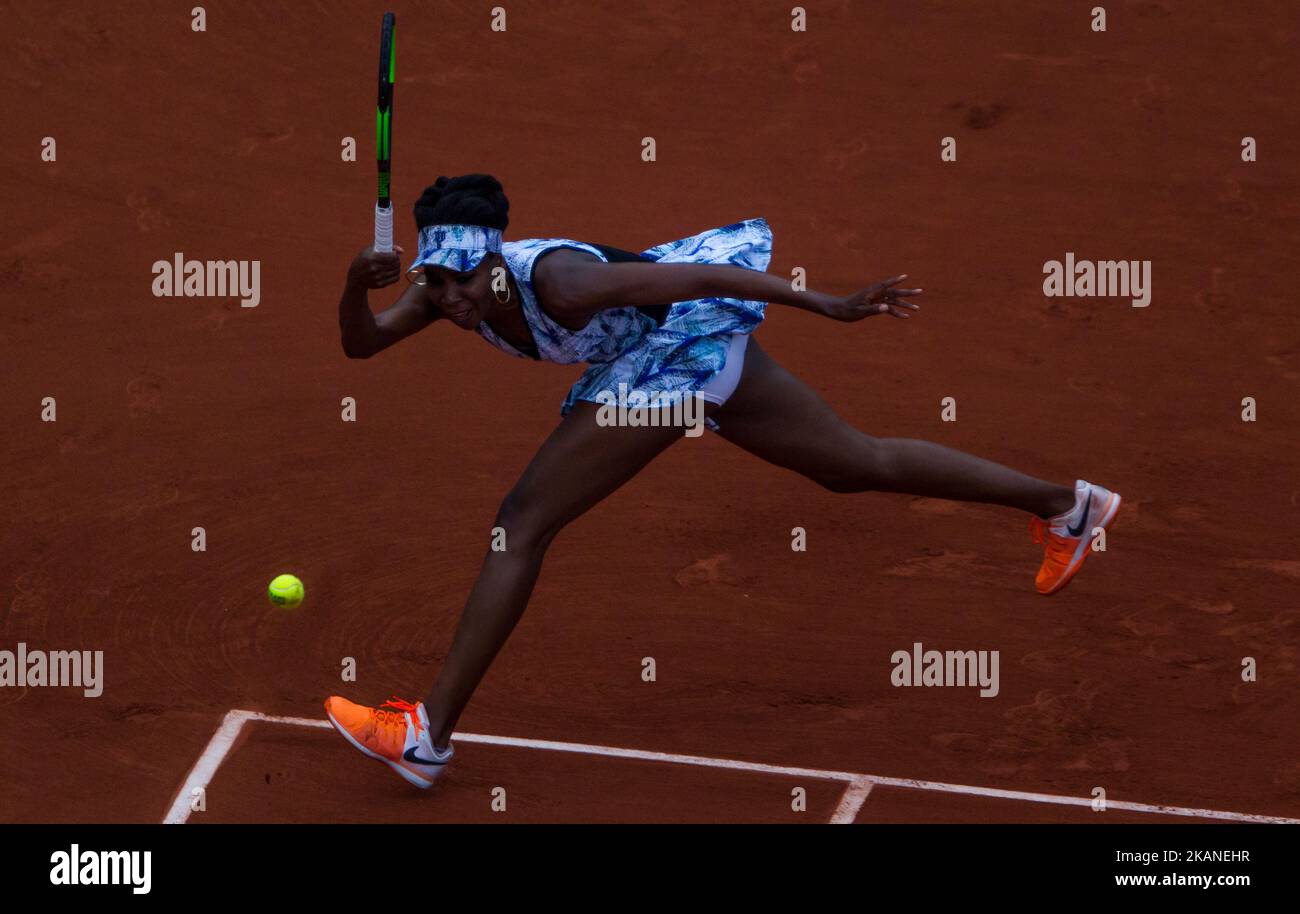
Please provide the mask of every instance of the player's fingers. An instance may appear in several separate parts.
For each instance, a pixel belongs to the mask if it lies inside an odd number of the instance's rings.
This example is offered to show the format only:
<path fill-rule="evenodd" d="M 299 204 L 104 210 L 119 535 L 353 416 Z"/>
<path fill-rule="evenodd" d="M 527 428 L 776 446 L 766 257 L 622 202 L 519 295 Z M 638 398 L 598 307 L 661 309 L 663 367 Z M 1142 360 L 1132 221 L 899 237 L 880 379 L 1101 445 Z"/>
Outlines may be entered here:
<path fill-rule="evenodd" d="M 881 282 L 872 287 L 874 290 L 879 291 L 889 289 L 907 278 L 907 274 L 901 274 Z"/>

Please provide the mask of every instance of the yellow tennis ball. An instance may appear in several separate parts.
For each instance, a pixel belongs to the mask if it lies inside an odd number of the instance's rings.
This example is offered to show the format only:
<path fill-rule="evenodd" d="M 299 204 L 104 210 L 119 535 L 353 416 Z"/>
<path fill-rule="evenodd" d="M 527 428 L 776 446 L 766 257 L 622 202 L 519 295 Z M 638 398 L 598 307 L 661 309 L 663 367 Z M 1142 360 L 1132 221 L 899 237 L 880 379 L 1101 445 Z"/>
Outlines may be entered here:
<path fill-rule="evenodd" d="M 289 574 L 281 574 L 272 580 L 268 587 L 268 596 L 271 603 L 277 606 L 288 608 L 292 608 L 301 604 L 304 598 L 304 585 L 296 576 Z"/>

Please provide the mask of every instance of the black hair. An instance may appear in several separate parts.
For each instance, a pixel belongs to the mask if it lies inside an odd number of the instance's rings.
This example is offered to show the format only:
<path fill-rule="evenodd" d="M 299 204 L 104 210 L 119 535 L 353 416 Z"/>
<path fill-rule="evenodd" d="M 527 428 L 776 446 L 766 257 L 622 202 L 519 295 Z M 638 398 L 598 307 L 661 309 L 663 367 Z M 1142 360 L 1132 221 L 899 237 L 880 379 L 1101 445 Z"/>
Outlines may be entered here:
<path fill-rule="evenodd" d="M 470 174 L 453 177 L 440 176 L 433 185 L 428 186 L 413 207 L 417 230 L 433 224 L 462 224 L 483 226 L 504 231 L 508 224 L 509 202 L 499 181 L 494 176 L 483 174 Z"/>

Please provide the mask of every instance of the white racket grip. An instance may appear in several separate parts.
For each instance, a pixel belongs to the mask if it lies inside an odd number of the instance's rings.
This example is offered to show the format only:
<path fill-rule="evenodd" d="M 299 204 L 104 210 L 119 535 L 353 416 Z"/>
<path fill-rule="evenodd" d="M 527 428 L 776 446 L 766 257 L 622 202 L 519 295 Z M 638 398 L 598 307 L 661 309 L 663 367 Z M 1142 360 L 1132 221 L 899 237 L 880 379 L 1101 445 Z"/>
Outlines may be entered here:
<path fill-rule="evenodd" d="M 391 206 L 383 209 L 376 202 L 375 217 L 374 250 L 378 252 L 393 252 L 393 215 Z"/>

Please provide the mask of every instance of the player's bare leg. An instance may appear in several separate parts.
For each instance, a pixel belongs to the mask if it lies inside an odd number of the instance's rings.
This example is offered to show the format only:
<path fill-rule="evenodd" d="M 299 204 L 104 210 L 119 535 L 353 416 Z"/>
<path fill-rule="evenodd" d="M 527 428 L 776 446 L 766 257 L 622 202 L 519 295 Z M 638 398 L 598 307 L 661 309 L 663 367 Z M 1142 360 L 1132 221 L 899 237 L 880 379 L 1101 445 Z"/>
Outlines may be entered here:
<path fill-rule="evenodd" d="M 1090 538 L 1113 522 L 1122 500 L 1117 493 L 1079 479 L 1073 487 L 1047 482 L 973 455 L 922 440 L 873 437 L 862 433 L 840 418 L 817 394 L 765 354 L 752 340 L 739 387 L 717 416 L 723 437 L 776 465 L 792 469 L 836 492 L 881 491 L 1001 505 L 1030 512 L 1034 541 L 1043 545 L 1043 558 L 1035 578 L 1035 587 L 1043 596 L 1060 592 L 1090 556 Z"/>
<path fill-rule="evenodd" d="M 596 405 L 579 402 L 542 446 L 500 508 L 495 524 L 505 529 L 506 550 L 488 552 L 460 620 L 449 655 L 425 703 L 434 746 L 445 748 L 462 710 L 523 613 L 537 579 L 548 546 L 561 529 L 624 484 L 658 454 L 684 435 L 681 427 L 601 427 L 596 424 Z"/>
<path fill-rule="evenodd" d="M 876 438 L 863 433 L 842 419 L 818 394 L 768 356 L 754 339 L 750 341 L 740 385 L 716 417 L 723 437 L 767 461 L 795 471 L 836 492 L 878 491 L 1001 505 L 1019 509 L 1044 518 L 1070 510 L 1075 502 L 1074 488 L 1040 480 L 991 461 L 927 441 L 898 438 Z"/>

